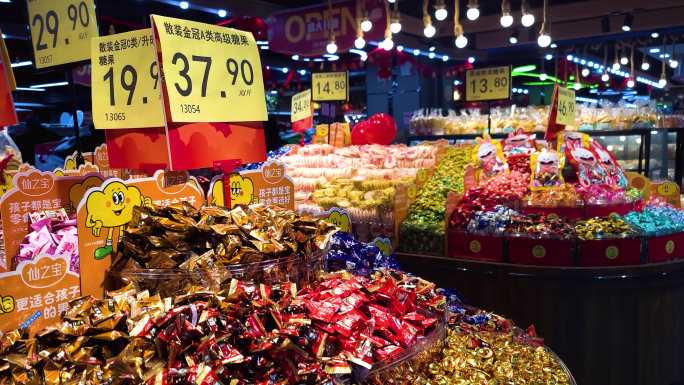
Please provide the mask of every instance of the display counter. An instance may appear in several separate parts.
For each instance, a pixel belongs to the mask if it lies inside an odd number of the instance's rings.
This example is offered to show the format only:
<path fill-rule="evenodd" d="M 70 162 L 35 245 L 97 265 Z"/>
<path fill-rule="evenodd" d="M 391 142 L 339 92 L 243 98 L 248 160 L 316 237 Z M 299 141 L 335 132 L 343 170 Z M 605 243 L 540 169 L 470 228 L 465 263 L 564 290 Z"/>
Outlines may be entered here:
<path fill-rule="evenodd" d="M 674 384 L 684 382 L 684 366 L 680 364 L 684 349 L 684 260 L 635 266 L 613 267 L 542 267 L 411 254 L 398 254 L 400 261 L 406 270 L 431 280 L 440 286 L 457 288 L 464 301 L 479 307 L 490 309 L 512 319 L 518 324 L 534 324 L 538 333 L 545 337 L 545 343 L 562 357 L 579 384 L 596 385 L 625 384 Z"/>

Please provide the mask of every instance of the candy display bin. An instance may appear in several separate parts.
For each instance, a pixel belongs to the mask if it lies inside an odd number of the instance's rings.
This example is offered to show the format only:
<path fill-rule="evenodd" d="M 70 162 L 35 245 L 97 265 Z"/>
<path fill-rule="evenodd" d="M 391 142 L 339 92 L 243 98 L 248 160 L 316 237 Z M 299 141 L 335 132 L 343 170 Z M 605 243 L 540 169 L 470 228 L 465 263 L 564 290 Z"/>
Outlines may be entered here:
<path fill-rule="evenodd" d="M 178 269 L 138 269 L 108 270 L 106 283 L 107 289 L 118 289 L 131 282 L 137 291 L 148 290 L 152 293 L 159 293 L 161 297 L 172 296 L 179 292 L 184 292 L 191 286 L 199 287 L 214 291 L 229 288 L 233 279 L 254 283 L 273 284 L 288 282 L 296 283 L 299 288 L 308 286 L 314 282 L 318 272 L 325 269 L 324 251 L 318 251 L 305 260 L 299 257 L 290 257 L 250 263 L 230 265 L 222 268 L 190 270 Z"/>
<path fill-rule="evenodd" d="M 626 237 L 622 238 L 610 238 L 591 240 L 582 240 L 578 241 L 578 245 L 579 265 L 584 267 L 599 266 L 616 266 L 637 265 L 641 263 L 642 248 L 641 245 L 641 238 L 637 237 Z"/>
<path fill-rule="evenodd" d="M 484 260 L 495 262 L 502 262 L 504 251 L 504 238 L 496 236 L 475 234 L 464 232 L 459 229 L 448 229 L 448 257 Z"/>
<path fill-rule="evenodd" d="M 508 258 L 511 263 L 526 265 L 551 266 L 570 266 L 574 265 L 575 248 L 575 243 L 573 239 L 561 239 L 546 237 L 531 237 L 524 234 L 515 234 L 507 238 L 508 242 Z"/>
<path fill-rule="evenodd" d="M 680 233 L 659 236 L 655 236 L 647 238 L 647 252 L 648 262 L 661 262 L 677 258 L 684 258 L 684 232 Z"/>
<path fill-rule="evenodd" d="M 590 204 L 585 204 L 585 217 L 590 218 L 599 216 L 600 217 L 604 217 L 609 216 L 613 214 L 624 215 L 631 211 L 635 211 L 637 206 L 641 202 L 637 200 L 638 201 L 600 204 L 602 203 Z"/>
<path fill-rule="evenodd" d="M 583 206 L 546 206 L 528 205 L 524 204 L 520 206 L 520 211 L 524 214 L 536 214 L 543 215 L 551 217 L 551 216 L 562 217 L 570 219 L 583 219 L 585 214 Z"/>

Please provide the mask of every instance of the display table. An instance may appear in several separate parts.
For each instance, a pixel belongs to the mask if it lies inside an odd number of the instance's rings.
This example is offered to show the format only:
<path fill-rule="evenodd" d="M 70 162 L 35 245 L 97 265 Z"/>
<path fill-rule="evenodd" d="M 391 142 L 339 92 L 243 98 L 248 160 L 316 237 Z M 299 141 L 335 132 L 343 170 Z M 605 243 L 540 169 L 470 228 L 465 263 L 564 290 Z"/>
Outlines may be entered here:
<path fill-rule="evenodd" d="M 478 307 L 489 309 L 512 319 L 519 325 L 534 324 L 539 334 L 545 337 L 545 341 L 566 363 L 579 384 L 588 385 L 661 384 L 666 385 L 684 383 L 684 260 L 636 266 L 616 267 L 540 267 L 409 254 L 398 254 L 403 269 L 435 282 L 438 286 L 458 289 L 465 302 Z"/>

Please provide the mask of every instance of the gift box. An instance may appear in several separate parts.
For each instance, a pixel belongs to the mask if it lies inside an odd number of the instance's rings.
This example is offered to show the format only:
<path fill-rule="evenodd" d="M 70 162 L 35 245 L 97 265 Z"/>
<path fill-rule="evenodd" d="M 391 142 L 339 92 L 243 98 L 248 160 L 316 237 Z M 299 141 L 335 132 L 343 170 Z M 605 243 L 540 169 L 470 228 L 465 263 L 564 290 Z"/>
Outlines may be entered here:
<path fill-rule="evenodd" d="M 563 217 L 569 219 L 580 219 L 584 218 L 584 208 L 581 206 L 559 206 L 555 207 L 551 206 L 521 206 L 521 212 L 525 214 L 537 214 L 549 216 Z"/>
<path fill-rule="evenodd" d="M 579 264 L 584 267 L 593 266 L 613 266 L 636 265 L 641 264 L 641 239 L 636 236 L 631 238 L 616 238 L 580 241 L 578 243 Z"/>
<path fill-rule="evenodd" d="M 448 256 L 454 258 L 476 259 L 497 262 L 501 262 L 503 257 L 504 243 L 504 238 L 495 236 L 474 234 L 466 233 L 460 230 L 450 229 L 448 236 Z"/>
<path fill-rule="evenodd" d="M 514 264 L 534 265 L 545 266 L 570 266 L 574 265 L 574 241 L 572 240 L 545 238 L 534 238 L 521 236 L 523 237 L 512 237 L 508 238 L 508 249 L 509 261 Z"/>
<path fill-rule="evenodd" d="M 636 202 L 621 202 L 623 203 L 601 204 L 587 204 L 585 207 L 585 214 L 586 218 L 599 217 L 604 217 L 609 216 L 612 214 L 617 214 L 621 216 L 626 214 L 631 211 L 635 211 Z"/>
<path fill-rule="evenodd" d="M 661 262 L 677 258 L 684 258 L 684 232 L 660 236 L 656 236 L 648 238 L 648 262 Z"/>

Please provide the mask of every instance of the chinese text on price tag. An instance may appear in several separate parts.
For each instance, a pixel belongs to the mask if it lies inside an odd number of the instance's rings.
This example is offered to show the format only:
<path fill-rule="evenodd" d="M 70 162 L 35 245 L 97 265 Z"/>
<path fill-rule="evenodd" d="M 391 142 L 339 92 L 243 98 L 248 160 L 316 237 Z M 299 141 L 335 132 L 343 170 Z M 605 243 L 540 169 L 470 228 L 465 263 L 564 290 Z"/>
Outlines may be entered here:
<path fill-rule="evenodd" d="M 94 0 L 27 0 L 29 21 L 36 68 L 42 68 L 90 59 L 90 38 L 98 36 Z"/>
<path fill-rule="evenodd" d="M 344 101 L 348 100 L 348 72 L 329 72 L 327 73 L 312 73 L 312 99 L 315 101 Z"/>
<path fill-rule="evenodd" d="M 511 83 L 509 66 L 487 68 L 468 70 L 466 73 L 466 101 L 481 101 L 506 99 L 510 98 L 510 91 Z"/>
<path fill-rule="evenodd" d="M 292 96 L 291 109 L 291 122 L 299 121 L 307 118 L 311 116 L 311 91 L 312 90 L 308 89 Z"/>
<path fill-rule="evenodd" d="M 164 126 L 162 107 L 159 88 L 159 72 L 151 29 L 139 30 L 92 39 L 91 53 L 92 71 L 92 94 L 93 120 L 97 129 L 113 129 L 159 127 Z"/>
<path fill-rule="evenodd" d="M 229 122 L 262 121 L 267 120 L 262 71 L 259 51 L 252 33 L 213 25 L 153 15 L 152 24 L 161 54 L 161 66 L 165 87 L 164 91 L 173 122 Z"/>
<path fill-rule="evenodd" d="M 557 124 L 566 125 L 575 125 L 575 115 L 576 107 L 575 92 L 563 87 L 558 87 L 557 109 L 556 122 Z"/>

